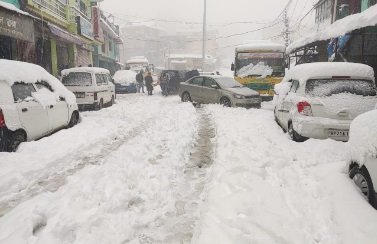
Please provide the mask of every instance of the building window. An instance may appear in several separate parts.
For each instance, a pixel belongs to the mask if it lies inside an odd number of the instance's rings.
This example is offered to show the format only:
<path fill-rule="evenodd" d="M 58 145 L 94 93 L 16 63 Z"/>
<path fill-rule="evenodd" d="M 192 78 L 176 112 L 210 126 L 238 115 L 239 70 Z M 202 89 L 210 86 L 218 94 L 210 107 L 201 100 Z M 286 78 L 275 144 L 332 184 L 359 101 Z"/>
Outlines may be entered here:
<path fill-rule="evenodd" d="M 111 53 L 112 49 L 112 43 L 113 42 L 109 41 L 109 50 Z"/>
<path fill-rule="evenodd" d="M 106 53 L 106 44 L 104 43 L 103 42 L 102 46 L 101 50 L 102 48 L 102 53 Z"/>

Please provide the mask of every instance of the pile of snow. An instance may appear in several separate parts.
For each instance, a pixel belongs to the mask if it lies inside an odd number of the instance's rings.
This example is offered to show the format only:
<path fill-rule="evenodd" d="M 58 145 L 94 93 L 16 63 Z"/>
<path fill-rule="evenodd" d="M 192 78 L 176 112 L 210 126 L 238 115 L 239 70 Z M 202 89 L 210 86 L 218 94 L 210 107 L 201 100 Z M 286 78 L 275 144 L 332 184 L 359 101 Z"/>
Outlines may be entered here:
<path fill-rule="evenodd" d="M 377 23 L 377 4 L 369 8 L 361 13 L 351 15 L 339 20 L 338 20 L 323 30 L 302 38 L 296 41 L 290 45 L 287 49 L 287 53 L 291 53 L 293 51 L 298 48 L 317 41 L 322 41 L 327 40 L 341 36 L 346 34 L 352 31 L 369 26 L 375 26 Z"/>
<path fill-rule="evenodd" d="M 271 76 L 273 72 L 273 68 L 270 66 L 264 64 L 264 62 L 259 62 L 258 64 L 254 65 L 252 63 L 248 65 L 241 68 L 238 72 L 238 76 L 242 78 L 252 75 L 257 75 L 262 77 L 260 78 L 264 78 L 268 76 Z"/>
<path fill-rule="evenodd" d="M 65 76 L 69 74 L 69 73 L 78 72 L 90 73 L 101 74 L 110 74 L 110 71 L 106 69 L 97 67 L 75 67 L 77 68 L 73 68 L 62 70 L 62 75 Z"/>
<path fill-rule="evenodd" d="M 65 87 L 59 80 L 50 74 L 44 69 L 37 65 L 29 63 L 16 61 L 0 59 L 0 80 L 5 81 L 11 86 L 16 82 L 31 83 L 35 83 L 43 81 L 47 82 L 51 87 L 54 92 L 54 101 L 52 101 L 50 95 L 42 94 L 38 92 L 34 94 L 39 101 L 46 105 L 52 105 L 59 101 L 59 97 L 64 97 L 67 103 L 72 105 L 76 104 L 76 98 L 74 94 L 67 89 Z"/>
<path fill-rule="evenodd" d="M 136 83 L 136 77 L 137 73 L 135 71 L 131 70 L 120 70 L 116 72 L 113 77 L 115 83 L 121 84 L 125 84 L 128 85 L 132 83 Z"/>
<path fill-rule="evenodd" d="M 264 52 L 280 52 L 285 53 L 286 49 L 286 48 L 283 44 L 275 43 L 269 40 L 256 40 L 248 44 L 241 45 L 236 47 L 236 51 L 239 52 L 255 51 L 256 53 L 257 51 Z"/>
<path fill-rule="evenodd" d="M 377 157 L 377 109 L 372 111 L 368 112 L 357 117 L 352 123 L 350 129 L 350 138 L 348 143 L 351 153 L 352 160 L 355 160 L 360 163 L 363 163 L 367 157 L 373 158 Z"/>

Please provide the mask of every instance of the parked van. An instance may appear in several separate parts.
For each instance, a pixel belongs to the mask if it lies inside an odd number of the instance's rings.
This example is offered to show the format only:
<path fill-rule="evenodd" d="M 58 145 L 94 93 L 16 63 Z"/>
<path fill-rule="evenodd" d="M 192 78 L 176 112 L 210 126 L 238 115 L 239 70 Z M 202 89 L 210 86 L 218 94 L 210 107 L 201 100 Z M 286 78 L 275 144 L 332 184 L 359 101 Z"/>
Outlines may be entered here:
<path fill-rule="evenodd" d="M 71 127 L 77 124 L 79 120 L 79 114 L 75 96 L 61 84 L 61 82 L 41 67 L 33 64 L 15 61 L 5 60 L 0 59 L 0 152 L 5 151 L 14 152 L 22 142 L 35 140 L 64 128 Z"/>
<path fill-rule="evenodd" d="M 92 67 L 81 67 L 68 69 L 62 71 L 62 83 L 71 91 L 75 94 L 77 101 L 80 110 L 87 109 L 95 109 L 100 110 L 106 105 L 111 106 L 114 104 L 115 98 L 115 87 L 111 78 L 110 73 L 107 69 Z"/>

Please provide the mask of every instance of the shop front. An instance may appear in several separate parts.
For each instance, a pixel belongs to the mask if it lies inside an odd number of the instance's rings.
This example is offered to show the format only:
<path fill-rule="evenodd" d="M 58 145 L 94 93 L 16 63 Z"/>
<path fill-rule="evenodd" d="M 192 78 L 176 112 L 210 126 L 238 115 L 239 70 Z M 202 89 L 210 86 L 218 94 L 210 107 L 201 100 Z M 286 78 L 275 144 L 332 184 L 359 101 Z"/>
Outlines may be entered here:
<path fill-rule="evenodd" d="M 34 26 L 34 18 L 26 13 L 24 15 L 22 11 L 17 12 L 4 8 L 0 7 L 0 46 L 2 47 L 0 50 L 0 59 L 6 59 L 15 60 L 35 63 L 36 59 L 35 47 Z"/>

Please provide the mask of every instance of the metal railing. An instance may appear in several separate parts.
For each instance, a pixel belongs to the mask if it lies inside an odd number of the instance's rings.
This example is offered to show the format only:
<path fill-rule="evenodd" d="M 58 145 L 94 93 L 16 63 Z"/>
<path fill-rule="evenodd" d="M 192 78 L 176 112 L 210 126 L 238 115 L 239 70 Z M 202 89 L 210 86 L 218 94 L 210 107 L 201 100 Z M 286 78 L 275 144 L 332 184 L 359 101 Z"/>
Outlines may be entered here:
<path fill-rule="evenodd" d="M 61 20 L 66 21 L 67 21 L 67 17 L 66 8 L 67 5 L 60 2 L 56 0 L 32 0 L 33 2 L 34 3 L 45 12 L 50 14 L 56 17 Z"/>

